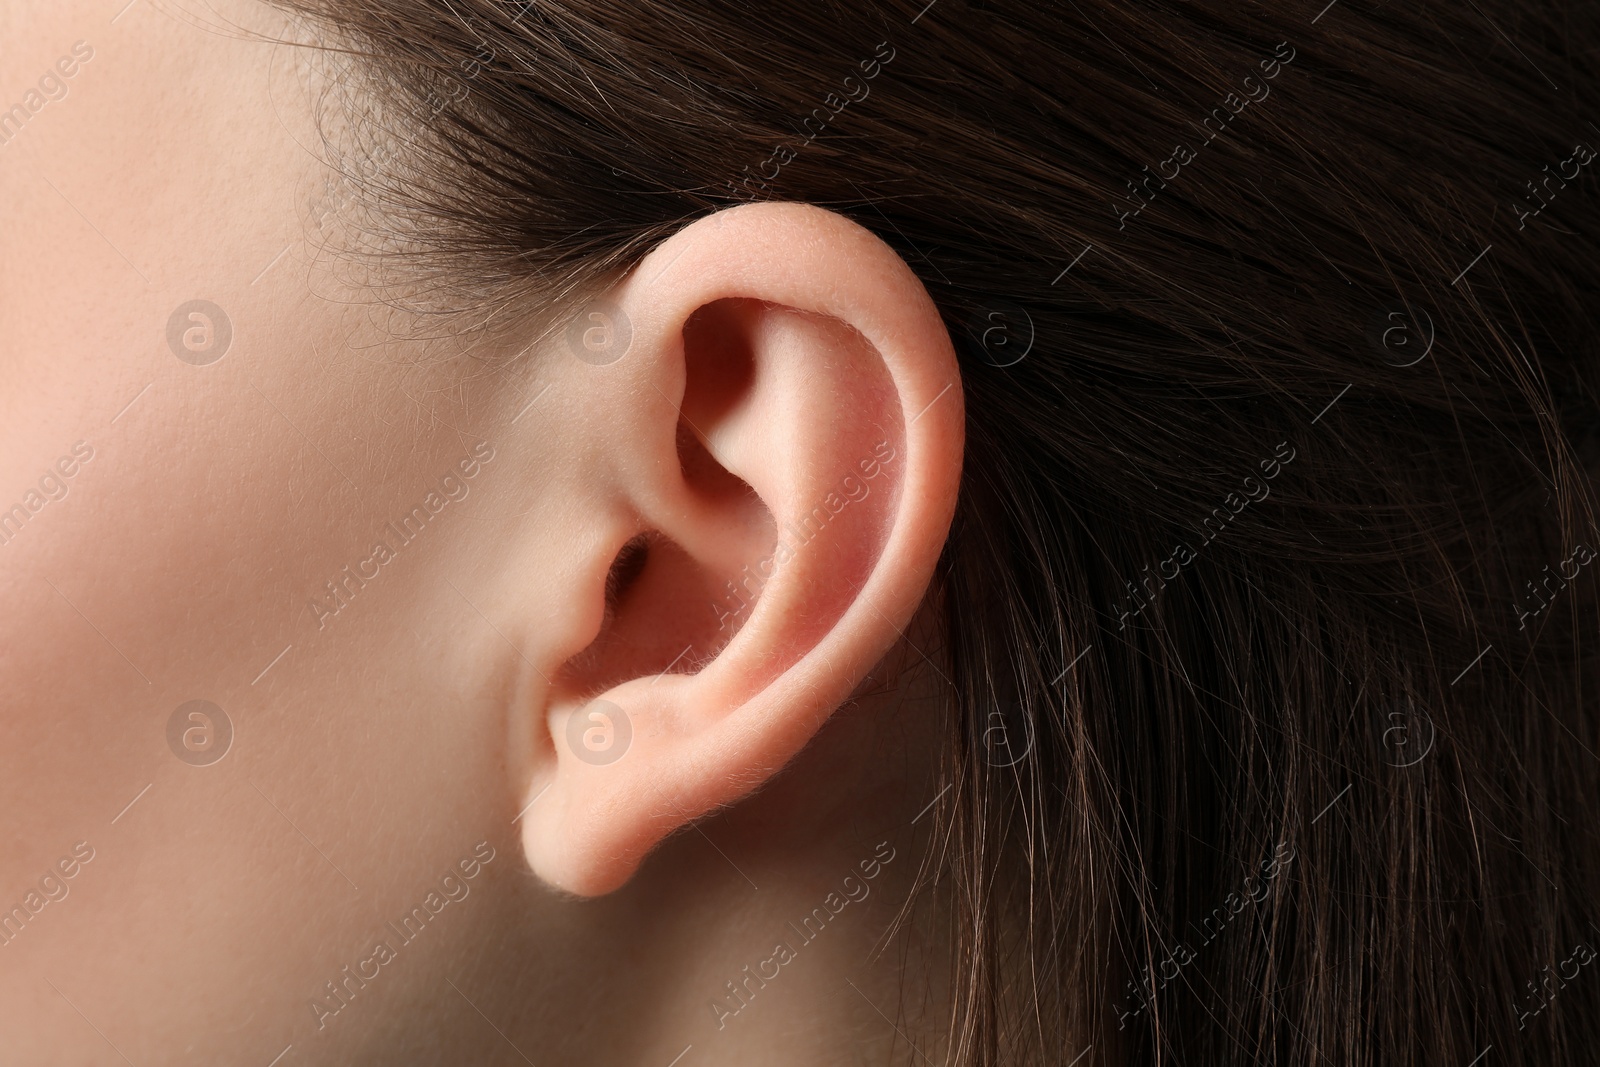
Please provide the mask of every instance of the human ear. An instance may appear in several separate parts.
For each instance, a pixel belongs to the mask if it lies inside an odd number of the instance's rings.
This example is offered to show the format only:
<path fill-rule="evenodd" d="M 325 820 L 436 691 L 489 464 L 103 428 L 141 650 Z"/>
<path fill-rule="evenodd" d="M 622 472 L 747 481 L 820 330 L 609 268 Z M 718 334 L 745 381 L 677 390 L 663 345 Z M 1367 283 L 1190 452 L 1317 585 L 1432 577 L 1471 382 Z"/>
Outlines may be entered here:
<path fill-rule="evenodd" d="M 765 203 L 733 208 L 696 221 L 662 244 L 597 303 L 574 309 L 574 322 L 627 323 L 626 353 L 583 364 L 585 394 L 613 432 L 598 439 L 596 533 L 560 599 L 583 617 L 587 644 L 550 679 L 541 705 L 517 710 L 531 720 L 522 834 L 529 865 L 547 882 L 575 894 L 600 895 L 621 886 L 665 835 L 756 790 L 798 753 L 901 636 L 930 586 L 955 508 L 963 447 L 963 399 L 954 350 L 934 302 L 905 262 L 876 236 L 837 214 L 806 205 Z"/>

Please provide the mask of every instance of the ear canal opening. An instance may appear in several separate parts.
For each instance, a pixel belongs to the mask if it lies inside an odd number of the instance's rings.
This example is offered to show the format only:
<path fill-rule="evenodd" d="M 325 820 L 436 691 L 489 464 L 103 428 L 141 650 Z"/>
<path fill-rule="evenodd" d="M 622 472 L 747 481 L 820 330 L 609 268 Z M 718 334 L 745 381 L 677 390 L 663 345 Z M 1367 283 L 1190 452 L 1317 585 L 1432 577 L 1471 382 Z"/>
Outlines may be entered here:
<path fill-rule="evenodd" d="M 588 647 L 568 661 L 563 671 L 564 684 L 578 694 L 599 693 L 631 679 L 666 673 L 693 674 L 720 650 L 717 629 L 715 576 L 673 540 L 656 530 L 631 537 L 617 552 L 604 584 L 605 609 L 600 630 Z"/>
<path fill-rule="evenodd" d="M 648 563 L 651 538 L 648 533 L 641 533 L 624 544 L 618 552 L 607 575 L 605 587 L 605 615 L 608 620 L 614 617 L 618 605 L 637 582 Z"/>
<path fill-rule="evenodd" d="M 604 691 L 630 680 L 660 674 L 694 674 L 717 657 L 750 618 L 764 583 L 753 571 L 757 556 L 777 538 L 773 519 L 755 489 L 718 459 L 700 429 L 716 430 L 750 387 L 754 364 L 748 341 L 748 317 L 757 305 L 751 301 L 723 300 L 698 310 L 685 327 L 686 377 L 675 442 L 676 460 L 702 525 L 712 516 L 719 529 L 694 528 L 695 555 L 666 530 L 654 526 L 632 537 L 618 549 L 605 578 L 603 623 L 591 644 L 565 665 L 565 683 L 578 695 Z"/>

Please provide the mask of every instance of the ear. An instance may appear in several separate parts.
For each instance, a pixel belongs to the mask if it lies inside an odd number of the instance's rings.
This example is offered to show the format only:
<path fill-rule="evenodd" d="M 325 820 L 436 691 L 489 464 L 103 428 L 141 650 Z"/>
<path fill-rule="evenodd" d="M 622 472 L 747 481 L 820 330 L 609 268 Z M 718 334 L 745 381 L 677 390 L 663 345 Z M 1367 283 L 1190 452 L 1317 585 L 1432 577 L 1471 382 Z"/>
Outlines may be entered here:
<path fill-rule="evenodd" d="M 565 337 L 599 346 L 577 372 L 609 431 L 589 437 L 595 498 L 586 503 L 596 534 L 562 599 L 585 623 L 588 644 L 551 678 L 542 707 L 529 708 L 535 751 L 524 797 L 523 840 L 530 866 L 550 884 L 581 895 L 605 894 L 625 882 L 652 847 L 688 822 L 753 792 L 794 757 L 900 637 L 930 586 L 956 504 L 963 444 L 963 396 L 950 338 L 924 286 L 886 243 L 838 214 L 796 203 L 736 207 L 692 223 L 659 247 L 599 302 L 577 309 Z"/>

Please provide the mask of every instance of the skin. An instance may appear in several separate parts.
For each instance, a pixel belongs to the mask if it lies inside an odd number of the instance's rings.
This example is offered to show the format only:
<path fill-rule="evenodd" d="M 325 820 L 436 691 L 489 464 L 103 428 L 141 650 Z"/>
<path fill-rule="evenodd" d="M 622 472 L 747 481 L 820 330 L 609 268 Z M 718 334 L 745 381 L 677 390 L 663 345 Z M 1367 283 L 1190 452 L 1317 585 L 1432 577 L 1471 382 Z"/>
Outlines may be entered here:
<path fill-rule="evenodd" d="M 567 1063 L 685 1064 L 900 1063 L 938 1056 L 944 954 L 918 918 L 873 956 L 907 898 L 932 819 L 913 821 L 939 793 L 939 694 L 924 597 L 949 528 L 960 471 L 963 401 L 953 353 L 937 312 L 908 268 L 875 238 L 829 212 L 793 205 L 747 205 L 686 226 L 604 297 L 631 325 L 627 351 L 604 365 L 576 357 L 566 332 L 423 342 L 384 313 L 308 218 L 330 179 L 315 120 L 319 75 L 280 14 L 252 0 L 208 4 L 69 0 L 0 10 L 0 107 L 22 101 L 80 40 L 93 50 L 0 149 L 0 508 L 26 512 L 0 551 L 0 908 L 54 894 L 0 946 L 0 1063 Z M 727 583 L 789 541 L 789 549 L 734 628 L 717 627 Z M 736 1015 L 724 985 L 771 956 L 780 936 L 799 951 Z M 384 938 L 398 949 L 344 1004 L 325 989 Z M 859 893 L 811 944 L 784 932 L 834 893 Z M 606 587 L 619 550 L 644 534 L 645 561 L 619 596 Z M 388 928 L 433 892 L 450 897 L 409 944 Z M 177 308 L 201 298 L 223 309 L 232 337 L 222 350 L 218 316 L 169 323 Z M 215 762 L 221 718 L 173 717 L 193 699 L 215 704 L 233 731 Z M 425 530 L 403 546 L 389 528 L 421 503 Z M 826 530 L 802 542 L 783 532 L 822 505 Z M 563 322 L 592 308 L 522 308 L 530 321 Z M 347 565 L 369 576 L 328 597 Z"/>

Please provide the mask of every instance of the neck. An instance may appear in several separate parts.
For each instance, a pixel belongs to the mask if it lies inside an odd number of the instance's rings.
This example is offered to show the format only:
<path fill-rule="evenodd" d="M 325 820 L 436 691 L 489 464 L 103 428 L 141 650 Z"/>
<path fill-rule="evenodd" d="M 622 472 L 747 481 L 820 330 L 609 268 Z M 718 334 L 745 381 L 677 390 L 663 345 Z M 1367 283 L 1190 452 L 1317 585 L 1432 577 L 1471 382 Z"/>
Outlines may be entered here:
<path fill-rule="evenodd" d="M 846 704 L 795 764 L 757 798 L 677 838 L 674 850 L 641 880 L 640 895 L 643 919 L 673 977 L 654 984 L 661 1002 L 651 1055 L 635 1062 L 667 1064 L 691 1045 L 680 1064 L 712 1065 L 910 1064 L 942 1059 L 937 1033 L 944 1022 L 946 961 L 926 907 L 907 909 L 934 818 L 929 806 L 943 788 L 934 775 L 936 704 L 894 685 Z"/>
<path fill-rule="evenodd" d="M 943 788 L 936 776 L 937 691 L 901 674 L 895 683 L 868 682 L 862 694 L 839 711 L 803 755 L 761 794 L 673 839 L 626 889 L 599 904 L 611 959 L 594 957 L 584 979 L 630 1013 L 596 1004 L 620 1032 L 635 1029 L 627 1016 L 637 1007 L 639 1047 L 585 1062 L 623 1062 L 685 1067 L 924 1063 L 943 1059 L 937 1034 L 946 1024 L 948 958 L 940 929 L 923 905 L 907 911 L 934 819 L 930 805 Z"/>
<path fill-rule="evenodd" d="M 666 841 L 622 890 L 594 901 L 561 897 L 511 864 L 493 870 L 494 889 L 475 899 L 470 928 L 434 945 L 437 956 L 415 970 L 416 986 L 391 1003 L 380 1044 L 471 1048 L 500 1063 L 575 1063 L 656 1067 L 825 1067 L 834 1063 L 891 1067 L 942 1061 L 947 1018 L 948 928 L 921 903 L 907 910 L 937 815 L 929 805 L 943 790 L 939 736 L 943 682 L 930 686 L 911 673 L 882 671 L 829 720 L 810 746 L 760 793 Z M 343 1033 L 372 1055 L 371 1035 L 348 1026 Z M 440 1001 L 440 973 L 460 987 Z"/>

